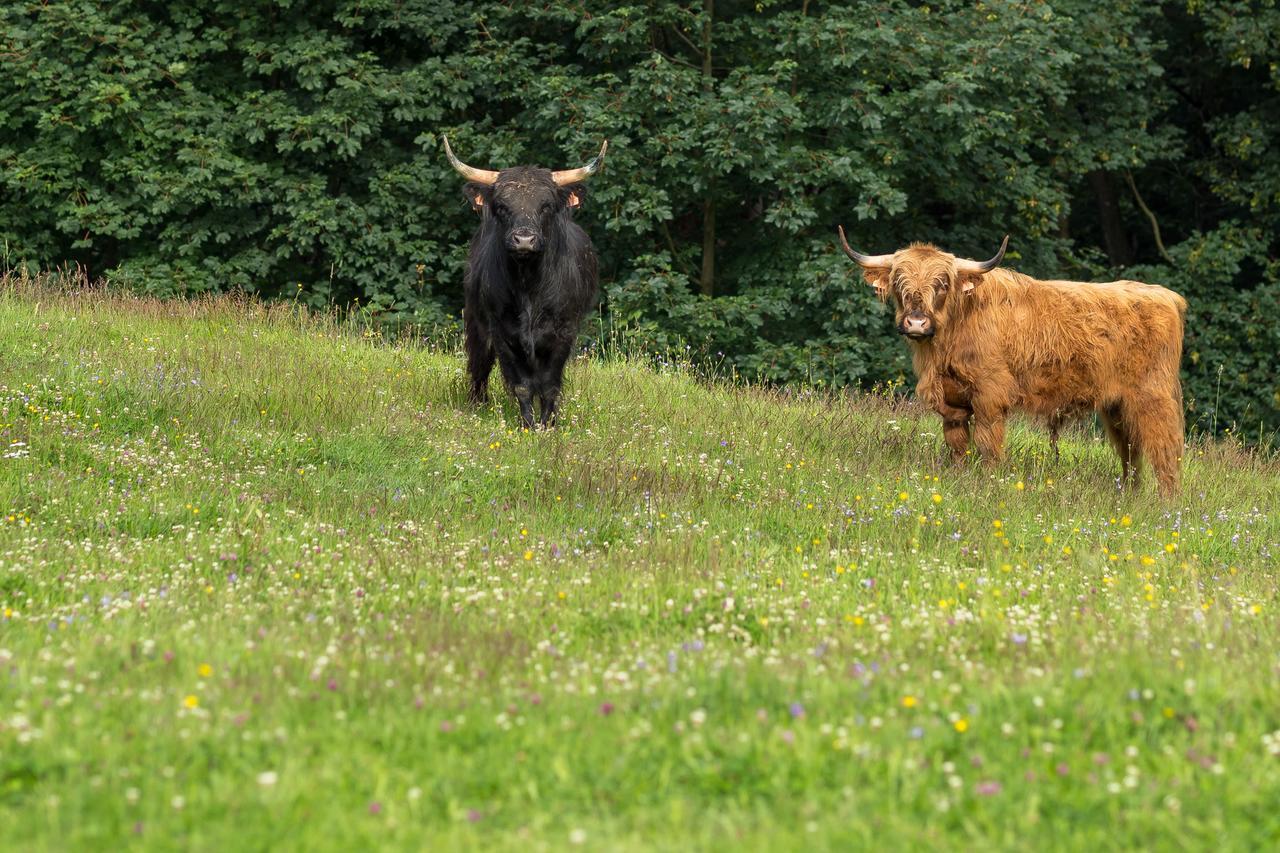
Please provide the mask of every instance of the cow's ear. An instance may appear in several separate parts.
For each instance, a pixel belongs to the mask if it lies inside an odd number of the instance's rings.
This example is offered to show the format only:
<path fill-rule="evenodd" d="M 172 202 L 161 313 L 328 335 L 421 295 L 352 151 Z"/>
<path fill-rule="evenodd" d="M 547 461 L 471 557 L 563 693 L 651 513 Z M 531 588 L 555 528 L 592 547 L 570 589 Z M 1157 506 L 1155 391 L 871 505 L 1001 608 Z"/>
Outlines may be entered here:
<path fill-rule="evenodd" d="M 565 186 L 561 188 L 561 197 L 566 208 L 573 211 L 580 207 L 585 198 L 585 188 L 583 184 L 578 183 Z"/>
<path fill-rule="evenodd" d="M 967 294 L 971 292 L 984 281 L 985 275 L 981 273 L 960 273 L 956 279 L 956 285 L 961 293 Z"/>
<path fill-rule="evenodd" d="M 865 281 L 874 288 L 877 297 L 882 300 L 887 299 L 889 293 L 890 273 L 889 268 L 877 267 L 863 268 L 862 273 Z"/>
<path fill-rule="evenodd" d="M 464 194 L 468 203 L 475 212 L 479 213 L 486 207 L 490 205 L 492 194 L 492 188 L 488 185 L 470 182 L 464 186 Z"/>

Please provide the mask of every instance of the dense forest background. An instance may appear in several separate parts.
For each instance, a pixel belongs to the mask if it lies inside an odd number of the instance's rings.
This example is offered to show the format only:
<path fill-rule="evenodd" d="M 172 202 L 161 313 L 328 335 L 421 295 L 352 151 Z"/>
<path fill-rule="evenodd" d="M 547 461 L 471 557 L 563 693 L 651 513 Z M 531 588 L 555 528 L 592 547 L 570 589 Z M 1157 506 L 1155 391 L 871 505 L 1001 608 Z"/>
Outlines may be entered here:
<path fill-rule="evenodd" d="M 1171 286 L 1191 301 L 1185 364 L 1190 419 L 1204 428 L 1234 428 L 1256 438 L 1280 427 L 1280 15 L 1275 0 L 1142 0 L 785 2 L 730 0 L 624 2 L 387 0 L 141 2 L 11 0 L 0 7 L 0 265 L 44 269 L 73 263 L 118 285 L 173 296 L 236 288 L 320 306 L 355 306 L 389 324 L 456 325 L 466 245 L 475 222 L 439 144 L 446 132 L 463 160 L 488 169 L 530 162 L 558 169 L 583 164 L 607 137 L 611 151 L 580 216 L 601 253 L 604 298 L 588 337 L 688 352 L 768 381 L 866 385 L 910 376 L 904 347 L 892 333 L 890 318 L 833 244 L 834 226 L 842 222 L 857 249 L 877 254 L 923 239 L 965 256 L 987 258 L 1012 234 L 1006 265 L 1041 276 L 1107 279 L 1124 276 Z"/>

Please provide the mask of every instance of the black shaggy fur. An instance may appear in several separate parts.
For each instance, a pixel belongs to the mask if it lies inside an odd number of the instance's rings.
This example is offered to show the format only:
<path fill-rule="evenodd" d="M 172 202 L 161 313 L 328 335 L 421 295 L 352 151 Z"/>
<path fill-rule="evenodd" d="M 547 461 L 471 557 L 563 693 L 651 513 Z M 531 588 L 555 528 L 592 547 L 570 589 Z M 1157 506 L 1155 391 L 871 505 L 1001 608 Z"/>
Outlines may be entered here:
<path fill-rule="evenodd" d="M 581 321 L 594 306 L 598 289 L 597 259 L 589 236 L 573 221 L 572 213 L 584 197 L 583 185 L 556 186 L 548 169 L 521 167 L 502 170 L 493 186 L 470 183 L 465 188 L 467 198 L 482 220 L 471 242 L 465 284 L 465 345 L 472 403 L 487 402 L 488 379 L 496 357 L 504 383 L 519 404 L 523 426 L 531 429 L 535 423 L 533 400 L 540 402 L 540 423 L 548 427 L 555 423 L 565 364 L 574 349 Z"/>

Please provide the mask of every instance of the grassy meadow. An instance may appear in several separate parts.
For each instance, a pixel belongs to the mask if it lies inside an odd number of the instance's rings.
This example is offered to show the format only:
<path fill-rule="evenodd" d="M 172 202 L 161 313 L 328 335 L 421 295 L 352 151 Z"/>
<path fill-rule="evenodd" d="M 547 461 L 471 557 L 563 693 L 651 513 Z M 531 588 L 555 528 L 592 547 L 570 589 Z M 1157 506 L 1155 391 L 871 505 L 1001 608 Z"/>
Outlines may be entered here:
<path fill-rule="evenodd" d="M 776 392 L 698 381 L 680 366 L 586 359 L 571 363 L 561 429 L 525 434 L 503 392 L 483 411 L 465 406 L 461 357 L 237 298 L 170 304 L 11 278 L 0 284 L 0 807 L 6 849 L 666 849 L 1259 848 L 1280 844 L 1280 463 L 1225 441 L 1190 444 L 1180 500 L 1160 502 L 1149 476 L 1137 492 L 1117 492 L 1115 454 L 1088 429 L 1067 434 L 1055 462 L 1042 429 L 1015 427 L 1005 466 L 944 464 L 938 419 L 916 406 L 878 397 Z"/>

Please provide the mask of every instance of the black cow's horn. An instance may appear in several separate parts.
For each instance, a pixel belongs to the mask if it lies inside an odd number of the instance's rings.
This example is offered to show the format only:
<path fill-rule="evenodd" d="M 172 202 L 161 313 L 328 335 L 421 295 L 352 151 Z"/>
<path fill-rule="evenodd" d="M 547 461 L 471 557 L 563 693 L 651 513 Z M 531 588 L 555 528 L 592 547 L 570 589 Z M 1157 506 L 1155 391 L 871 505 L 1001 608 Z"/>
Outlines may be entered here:
<path fill-rule="evenodd" d="M 871 256 L 862 254 L 852 249 L 846 240 L 842 226 L 838 226 L 839 238 L 844 252 L 855 262 L 864 268 L 880 268 L 890 266 L 893 254 L 886 254 Z"/>
<path fill-rule="evenodd" d="M 961 259 L 957 259 L 956 268 L 960 271 L 974 273 L 987 273 L 999 265 L 1006 251 L 1010 237 L 1006 235 L 996 255 L 987 261 L 983 262 Z"/>
<path fill-rule="evenodd" d="M 609 143 L 605 139 L 597 156 L 584 166 L 576 169 L 555 171 L 552 172 L 552 179 L 556 185 L 562 186 L 580 182 L 588 178 L 598 171 L 605 157 Z"/>
<path fill-rule="evenodd" d="M 447 136 L 443 136 L 443 141 L 446 154 L 452 167 L 461 175 L 468 180 L 477 183 L 491 185 L 497 181 L 500 172 L 475 168 L 460 161 L 454 154 L 450 146 Z"/>

